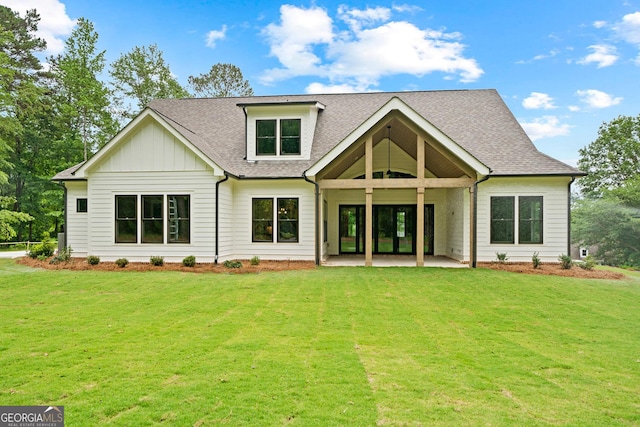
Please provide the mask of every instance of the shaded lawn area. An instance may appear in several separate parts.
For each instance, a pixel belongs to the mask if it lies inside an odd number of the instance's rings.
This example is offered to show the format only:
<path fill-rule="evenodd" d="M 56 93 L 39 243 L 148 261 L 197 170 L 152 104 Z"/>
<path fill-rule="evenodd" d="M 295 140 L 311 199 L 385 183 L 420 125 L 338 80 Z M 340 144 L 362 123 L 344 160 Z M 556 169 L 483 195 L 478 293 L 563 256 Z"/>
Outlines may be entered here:
<path fill-rule="evenodd" d="M 145 272 L 39 271 L 20 266 L 9 260 L 0 260 L 0 401 L 4 405 L 64 405 L 67 426 L 110 425 L 398 425 L 583 425 L 633 426 L 640 423 L 640 278 L 613 281 L 534 276 L 479 269 L 337 268 L 239 275 Z"/>

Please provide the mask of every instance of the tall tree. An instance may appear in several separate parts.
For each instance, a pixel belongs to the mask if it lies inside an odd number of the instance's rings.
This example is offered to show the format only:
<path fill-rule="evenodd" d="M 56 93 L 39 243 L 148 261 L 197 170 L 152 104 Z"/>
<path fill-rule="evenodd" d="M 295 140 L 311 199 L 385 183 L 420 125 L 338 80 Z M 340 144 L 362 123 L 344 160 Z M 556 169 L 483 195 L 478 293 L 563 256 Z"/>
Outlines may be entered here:
<path fill-rule="evenodd" d="M 52 184 L 37 176 L 38 165 L 42 159 L 50 159 L 48 143 L 51 139 L 51 104 L 46 101 L 46 93 L 42 81 L 41 65 L 35 56 L 36 52 L 44 50 L 47 43 L 35 35 L 40 17 L 35 10 L 27 11 L 24 17 L 6 7 L 0 7 L 0 60 L 2 67 L 0 74 L 0 139 L 9 151 L 8 161 L 3 164 L 4 170 L 8 177 L 7 184 L 1 188 L 4 195 L 12 195 L 14 212 L 27 212 L 36 217 L 32 209 L 39 209 L 39 195 L 44 187 Z M 18 239 L 22 238 L 23 224 L 18 224 Z M 39 225 L 46 230 L 46 221 Z M 29 231 L 33 231 L 31 222 Z"/>
<path fill-rule="evenodd" d="M 578 167 L 590 175 L 580 179 L 580 185 L 584 194 L 590 197 L 600 197 L 608 190 L 624 187 L 627 181 L 640 175 L 640 114 L 638 117 L 620 116 L 608 123 L 604 123 L 599 129 L 597 139 L 587 146 L 579 151 L 580 155 Z"/>
<path fill-rule="evenodd" d="M 640 266 L 640 116 L 634 117 L 619 116 L 610 122 L 604 124 L 600 127 L 597 139 L 580 151 L 579 167 L 590 174 L 580 179 L 580 185 L 584 198 L 577 200 L 572 209 L 572 236 L 575 243 L 598 247 L 597 256 L 607 263 L 615 265 L 625 264 Z"/>
<path fill-rule="evenodd" d="M 595 256 L 610 265 L 621 265 L 640 266 L 640 209 L 631 207 L 623 204 L 611 197 L 606 197 L 599 199 L 582 199 L 577 201 L 572 211 L 572 238 L 583 246 L 593 246 L 597 248 Z"/>
<path fill-rule="evenodd" d="M 62 54 L 49 59 L 53 77 L 57 114 L 62 132 L 61 137 L 63 144 L 69 147 L 78 145 L 82 146 L 84 161 L 98 148 L 105 144 L 115 133 L 117 124 L 110 112 L 110 93 L 107 87 L 98 77 L 106 66 L 105 51 L 97 51 L 98 35 L 90 21 L 81 17 L 71 34 L 65 42 L 65 49 Z M 73 165 L 83 159 L 71 158 L 67 161 Z"/>
<path fill-rule="evenodd" d="M 188 77 L 188 82 L 196 97 L 221 97 L 244 96 L 253 96 L 253 91 L 247 79 L 245 80 L 241 71 L 238 67 L 232 64 L 225 64 L 219 63 L 212 66 L 211 70 L 207 73 Z"/>
<path fill-rule="evenodd" d="M 46 47 L 46 41 L 35 36 L 40 17 L 35 10 L 27 11 L 24 18 L 6 6 L 0 6 L 0 184 L 7 182 L 8 174 L 12 169 L 11 162 L 7 160 L 8 153 L 15 150 L 20 143 L 24 129 L 21 117 L 36 104 L 41 92 L 37 84 L 39 71 L 42 67 L 33 52 L 43 51 Z"/>
<path fill-rule="evenodd" d="M 164 60 L 162 51 L 154 44 L 146 47 L 134 47 L 132 51 L 122 55 L 112 63 L 109 73 L 112 79 L 122 117 L 128 119 L 135 117 L 140 111 L 146 107 L 151 100 L 161 98 L 177 98 L 188 97 L 189 93 L 183 88 L 172 74 L 168 65 Z M 136 103 L 134 107 L 128 105 L 131 100 Z"/>

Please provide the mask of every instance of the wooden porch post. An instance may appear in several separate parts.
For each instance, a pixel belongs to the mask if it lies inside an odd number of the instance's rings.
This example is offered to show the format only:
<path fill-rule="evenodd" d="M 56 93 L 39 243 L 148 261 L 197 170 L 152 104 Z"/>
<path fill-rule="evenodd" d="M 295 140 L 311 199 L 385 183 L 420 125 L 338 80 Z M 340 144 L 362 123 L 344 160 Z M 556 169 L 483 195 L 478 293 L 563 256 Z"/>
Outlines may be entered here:
<path fill-rule="evenodd" d="M 417 212 L 416 219 L 417 223 L 416 238 L 416 266 L 420 267 L 424 266 L 424 200 L 424 196 L 425 188 L 417 188 Z"/>
<path fill-rule="evenodd" d="M 416 266 L 424 266 L 424 197 L 425 189 L 423 188 L 417 188 L 417 212 L 416 219 L 417 223 L 416 238 Z M 425 140 L 419 133 L 416 138 L 416 145 L 417 149 L 416 160 L 416 178 L 424 178 L 425 160 Z"/>
<path fill-rule="evenodd" d="M 366 188 L 365 193 L 365 266 L 372 266 L 372 249 L 373 227 L 373 210 L 372 206 L 373 196 L 373 188 Z M 366 139 L 365 148 L 365 179 L 369 181 L 373 178 L 373 136 L 371 135 Z"/>

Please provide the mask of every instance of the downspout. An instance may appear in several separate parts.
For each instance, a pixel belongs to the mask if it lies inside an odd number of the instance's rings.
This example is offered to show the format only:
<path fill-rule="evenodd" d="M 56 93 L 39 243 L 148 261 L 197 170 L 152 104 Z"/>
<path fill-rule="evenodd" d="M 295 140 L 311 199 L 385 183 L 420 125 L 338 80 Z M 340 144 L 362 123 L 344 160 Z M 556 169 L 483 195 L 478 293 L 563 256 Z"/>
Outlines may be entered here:
<path fill-rule="evenodd" d="M 473 220 L 472 251 L 473 255 L 472 257 L 471 264 L 472 268 L 477 268 L 477 197 L 478 185 L 483 182 L 488 180 L 491 177 L 488 175 L 483 178 L 475 182 L 473 188 L 474 188 L 473 195 Z"/>
<path fill-rule="evenodd" d="M 575 181 L 576 177 L 572 175 L 571 180 L 568 184 L 568 208 L 567 215 L 568 213 L 567 232 L 567 255 L 571 256 L 571 186 L 574 181 Z"/>
<path fill-rule="evenodd" d="M 224 179 L 216 181 L 215 207 L 215 254 L 214 263 L 218 265 L 219 249 L 219 188 L 220 184 L 228 180 L 229 176 L 225 170 L 224 175 L 225 175 Z"/>
<path fill-rule="evenodd" d="M 303 178 L 308 182 L 315 186 L 315 263 L 318 267 L 320 264 L 320 202 L 320 192 L 318 183 L 309 179 L 306 175 L 306 170 L 303 173 Z"/>
<path fill-rule="evenodd" d="M 245 118 L 245 139 L 244 137 L 245 145 L 245 153 L 244 160 L 247 160 L 248 154 L 248 139 L 247 141 L 248 133 L 248 116 L 247 112 L 246 107 L 242 108 Z"/>

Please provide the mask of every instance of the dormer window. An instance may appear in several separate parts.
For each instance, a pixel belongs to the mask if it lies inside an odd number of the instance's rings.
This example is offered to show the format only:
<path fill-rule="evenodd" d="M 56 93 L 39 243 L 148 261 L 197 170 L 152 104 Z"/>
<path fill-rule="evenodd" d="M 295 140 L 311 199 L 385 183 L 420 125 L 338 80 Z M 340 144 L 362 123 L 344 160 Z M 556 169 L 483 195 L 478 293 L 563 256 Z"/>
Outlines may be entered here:
<path fill-rule="evenodd" d="M 301 119 L 272 119 L 270 120 L 256 120 L 256 155 L 260 156 L 265 155 L 269 156 L 280 155 L 300 155 L 301 151 Z"/>
<path fill-rule="evenodd" d="M 236 104 L 244 109 L 246 120 L 246 161 L 250 162 L 265 161 L 293 161 L 310 159 L 319 112 L 325 109 L 324 105 L 315 101 L 274 102 L 259 102 L 248 104 Z"/>

